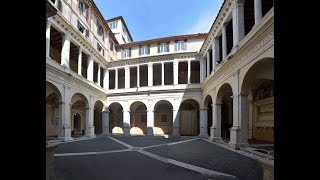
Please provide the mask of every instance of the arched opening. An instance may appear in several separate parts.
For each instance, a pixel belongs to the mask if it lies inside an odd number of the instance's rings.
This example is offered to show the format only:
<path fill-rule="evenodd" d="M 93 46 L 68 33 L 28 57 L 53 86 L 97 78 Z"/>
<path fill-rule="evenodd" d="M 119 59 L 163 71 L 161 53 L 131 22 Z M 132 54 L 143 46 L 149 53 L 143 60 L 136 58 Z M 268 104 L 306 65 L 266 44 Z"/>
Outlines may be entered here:
<path fill-rule="evenodd" d="M 147 132 L 147 108 L 145 104 L 139 101 L 138 101 L 131 104 L 130 109 L 131 113 L 130 114 L 130 134 L 139 134 L 139 135 L 148 133 Z"/>
<path fill-rule="evenodd" d="M 81 115 L 79 113 L 75 113 L 73 116 L 73 133 L 74 135 L 78 135 L 83 134 L 82 131 L 81 125 L 82 127 L 81 119 Z"/>
<path fill-rule="evenodd" d="M 161 134 L 172 135 L 173 127 L 173 107 L 170 102 L 165 100 L 161 100 L 155 104 L 154 110 L 154 134 Z"/>
<path fill-rule="evenodd" d="M 53 139 L 57 139 L 58 135 L 59 137 L 59 132 L 60 128 L 59 124 L 61 124 L 61 117 L 60 119 L 61 110 L 59 107 L 59 102 L 62 100 L 61 95 L 58 89 L 52 84 L 48 82 L 46 82 L 46 137 L 48 140 Z"/>
<path fill-rule="evenodd" d="M 213 109 L 212 103 L 212 99 L 210 95 L 207 95 L 205 99 L 204 104 L 207 109 L 207 131 L 209 136 L 211 136 L 211 131 L 210 131 L 212 124 L 212 107 Z"/>
<path fill-rule="evenodd" d="M 199 124 L 200 123 L 199 118 L 199 106 L 198 102 L 192 99 L 188 99 L 184 101 L 183 101 L 180 106 L 179 108 L 180 118 L 180 135 L 187 136 L 194 136 L 198 135 L 200 131 Z"/>
<path fill-rule="evenodd" d="M 85 135 L 86 130 L 87 126 L 87 114 L 86 109 L 88 106 L 88 102 L 86 98 L 83 94 L 77 93 L 73 95 L 71 99 L 71 103 L 72 105 L 70 110 L 71 116 L 71 128 L 72 126 L 71 132 L 71 136 L 74 137 L 80 137 L 84 135 Z M 74 129 L 75 125 L 74 126 L 75 120 L 76 117 L 76 123 L 78 124 L 78 128 L 80 125 L 80 129 Z M 80 118 L 80 122 L 79 120 Z"/>
<path fill-rule="evenodd" d="M 216 116 L 221 118 L 222 119 L 217 119 L 217 124 L 221 124 L 221 137 L 226 141 L 230 141 L 230 128 L 232 127 L 233 123 L 233 95 L 231 86 L 229 84 L 225 84 L 221 86 L 218 92 L 217 98 L 217 102 L 216 104 L 217 108 L 217 112 L 215 113 L 219 113 L 222 116 Z"/>
<path fill-rule="evenodd" d="M 109 130 L 111 133 L 118 134 L 123 134 L 123 107 L 118 103 L 113 103 L 109 105 Z"/>
<path fill-rule="evenodd" d="M 94 106 L 94 124 L 95 130 L 94 130 L 96 135 L 101 134 L 102 134 L 102 115 L 103 103 L 101 101 L 97 101 Z"/>
<path fill-rule="evenodd" d="M 250 67 L 244 78 L 241 91 L 248 96 L 244 103 L 247 107 L 248 115 L 244 120 L 248 125 L 248 131 L 247 136 L 249 144 L 274 144 L 274 59 L 270 58 L 267 58 L 260 60 Z"/>

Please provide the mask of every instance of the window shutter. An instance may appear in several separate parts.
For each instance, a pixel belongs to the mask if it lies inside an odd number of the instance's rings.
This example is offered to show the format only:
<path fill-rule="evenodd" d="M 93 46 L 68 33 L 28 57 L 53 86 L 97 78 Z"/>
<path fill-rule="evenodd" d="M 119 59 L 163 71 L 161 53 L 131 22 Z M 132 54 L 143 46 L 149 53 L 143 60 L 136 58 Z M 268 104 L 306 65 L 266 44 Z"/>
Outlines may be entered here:
<path fill-rule="evenodd" d="M 86 36 L 89 37 L 89 30 L 87 28 L 85 31 Z"/>
<path fill-rule="evenodd" d="M 141 50 L 142 46 L 139 46 L 139 55 L 143 54 L 141 52 L 142 48 Z"/>
<path fill-rule="evenodd" d="M 158 42 L 158 53 L 160 53 L 160 44 Z"/>
<path fill-rule="evenodd" d="M 167 51 L 165 52 L 169 52 L 170 42 L 171 41 L 167 42 Z"/>
<path fill-rule="evenodd" d="M 62 4 L 61 0 L 58 0 L 58 8 L 62 13 Z"/>
<path fill-rule="evenodd" d="M 128 55 L 130 56 L 127 57 L 131 57 L 131 48 L 129 48 L 128 51 L 129 51 Z"/>
<path fill-rule="evenodd" d="M 187 39 L 185 39 L 184 42 L 184 50 L 187 50 Z"/>
<path fill-rule="evenodd" d="M 124 58 L 124 52 L 121 48 L 121 58 Z"/>
<path fill-rule="evenodd" d="M 177 51 L 177 40 L 174 45 L 174 50 Z"/>
<path fill-rule="evenodd" d="M 150 45 L 147 45 L 147 54 L 150 54 Z"/>

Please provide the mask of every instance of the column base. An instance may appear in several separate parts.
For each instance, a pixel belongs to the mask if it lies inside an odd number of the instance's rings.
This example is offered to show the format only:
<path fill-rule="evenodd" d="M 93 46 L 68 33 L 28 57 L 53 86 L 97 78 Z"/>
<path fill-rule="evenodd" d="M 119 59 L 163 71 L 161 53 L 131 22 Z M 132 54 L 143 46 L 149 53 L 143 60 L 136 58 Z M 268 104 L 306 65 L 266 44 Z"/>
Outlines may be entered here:
<path fill-rule="evenodd" d="M 104 129 L 102 135 L 109 135 L 110 134 L 109 129 L 109 127 L 107 127 L 106 129 L 105 127 L 105 131 Z"/>
<path fill-rule="evenodd" d="M 123 127 L 123 135 L 126 136 L 130 136 L 130 128 L 128 127 Z"/>
<path fill-rule="evenodd" d="M 180 136 L 180 131 L 179 133 L 180 128 L 178 127 L 174 127 L 173 130 L 173 134 L 171 135 L 176 136 Z"/>
<path fill-rule="evenodd" d="M 91 138 L 95 138 L 96 136 L 94 133 L 94 128 L 95 130 L 94 126 L 90 126 L 86 131 L 85 137 Z"/>
<path fill-rule="evenodd" d="M 70 141 L 74 139 L 71 137 L 71 127 L 67 125 L 65 126 L 63 126 L 62 130 L 61 135 L 59 135 L 58 139 L 59 139 L 65 142 L 66 141 Z"/>
<path fill-rule="evenodd" d="M 72 141 L 74 139 L 71 137 L 59 137 L 57 138 L 64 142 L 68 141 Z"/>
<path fill-rule="evenodd" d="M 147 136 L 154 136 L 154 134 L 153 127 L 147 127 Z"/>
<path fill-rule="evenodd" d="M 220 137 L 216 137 L 210 136 L 209 139 L 210 141 L 217 142 L 221 142 L 224 140 Z"/>
<path fill-rule="evenodd" d="M 199 134 L 198 136 L 202 138 L 209 138 L 209 135 L 207 134 Z"/>
<path fill-rule="evenodd" d="M 240 149 L 240 128 L 239 126 L 235 126 L 235 127 L 230 128 L 230 140 L 229 144 L 236 149 Z"/>

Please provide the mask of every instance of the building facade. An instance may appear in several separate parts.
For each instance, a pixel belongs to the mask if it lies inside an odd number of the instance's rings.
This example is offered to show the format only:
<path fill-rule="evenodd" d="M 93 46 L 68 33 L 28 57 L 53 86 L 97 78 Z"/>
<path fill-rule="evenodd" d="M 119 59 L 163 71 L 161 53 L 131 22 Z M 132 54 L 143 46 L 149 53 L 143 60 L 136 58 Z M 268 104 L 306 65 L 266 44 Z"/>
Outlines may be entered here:
<path fill-rule="evenodd" d="M 208 138 L 212 140 L 225 142 L 229 145 L 236 148 L 252 143 L 263 142 L 274 143 L 274 93 L 273 89 L 274 71 L 273 67 L 274 61 L 274 19 L 273 0 L 225 0 L 208 33 L 203 33 L 173 36 L 134 42 L 122 16 L 105 20 L 93 0 L 48 0 L 48 5 L 53 13 L 47 13 L 46 50 L 46 129 L 47 139 L 59 139 L 67 141 L 80 136 L 92 137 L 109 134 L 138 135 L 199 136 Z"/>

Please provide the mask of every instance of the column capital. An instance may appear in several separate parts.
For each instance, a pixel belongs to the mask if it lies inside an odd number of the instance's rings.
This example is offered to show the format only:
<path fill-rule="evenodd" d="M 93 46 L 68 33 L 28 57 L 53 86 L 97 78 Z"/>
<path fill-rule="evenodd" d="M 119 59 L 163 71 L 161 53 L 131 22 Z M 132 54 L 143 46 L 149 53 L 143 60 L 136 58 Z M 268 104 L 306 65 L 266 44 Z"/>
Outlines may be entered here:
<path fill-rule="evenodd" d="M 67 40 L 71 41 L 70 40 L 70 32 L 68 31 L 66 31 L 64 35 L 64 39 Z"/>
<path fill-rule="evenodd" d="M 153 65 L 152 61 L 151 63 L 150 61 L 148 64 L 148 67 L 152 67 Z"/>
<path fill-rule="evenodd" d="M 51 27 L 52 22 L 51 22 L 48 18 L 46 22 L 47 28 Z"/>
<path fill-rule="evenodd" d="M 216 102 L 215 105 L 222 105 L 224 103 L 220 102 Z"/>
<path fill-rule="evenodd" d="M 203 111 L 208 110 L 208 108 L 201 108 L 198 110 Z"/>
<path fill-rule="evenodd" d="M 107 110 L 102 110 L 102 113 L 109 113 L 111 111 Z"/>

